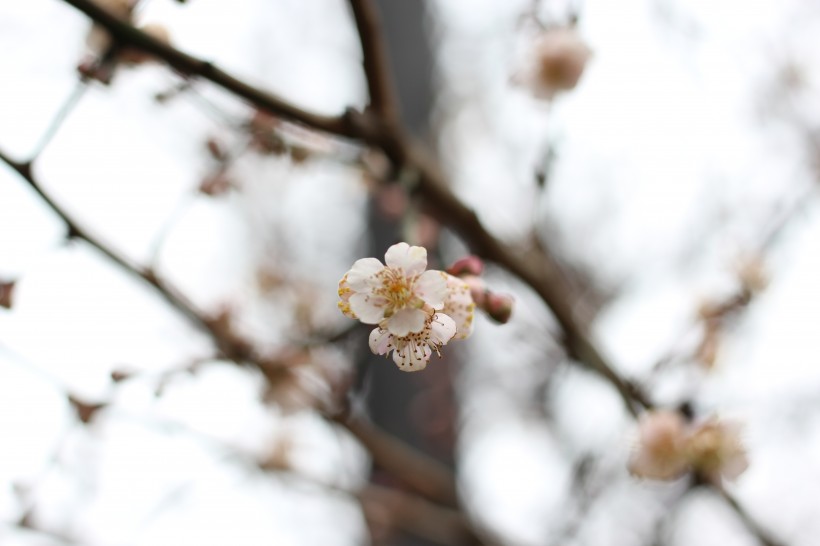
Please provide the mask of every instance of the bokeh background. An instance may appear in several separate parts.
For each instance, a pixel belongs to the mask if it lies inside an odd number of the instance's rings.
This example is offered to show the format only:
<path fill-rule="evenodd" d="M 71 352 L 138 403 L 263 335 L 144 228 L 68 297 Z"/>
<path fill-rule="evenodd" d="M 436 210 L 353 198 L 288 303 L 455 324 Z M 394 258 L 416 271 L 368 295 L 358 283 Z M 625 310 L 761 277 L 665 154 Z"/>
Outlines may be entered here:
<path fill-rule="evenodd" d="M 48 193 L 102 241 L 176 285 L 207 316 L 230 318 L 230 327 L 292 371 L 280 381 L 214 356 L 213 343 L 147 285 L 70 232 L 12 168 L 0 164 L 0 281 L 13 288 L 13 301 L 0 310 L 0 541 L 9 545 L 277 544 L 286 545 L 431 544 L 368 484 L 402 490 L 401 478 L 373 465 L 369 450 L 348 430 L 324 417 L 317 401 L 340 388 L 363 416 L 454 470 L 461 512 L 485 543 L 520 545 L 754 545 L 762 540 L 744 516 L 781 544 L 814 546 L 820 542 L 820 361 L 816 332 L 820 317 L 820 218 L 817 206 L 819 146 L 820 6 L 809 0 L 585 0 L 446 0 L 378 2 L 406 127 L 434 150 L 454 190 L 490 231 L 512 248 L 549 248 L 579 303 L 576 312 L 619 373 L 650 393 L 653 404 L 741 422 L 750 468 L 726 488 L 743 508 L 742 515 L 711 488 L 638 479 L 627 471 L 637 426 L 610 384 L 565 357 L 560 329 L 533 291 L 499 266 L 488 264 L 486 282 L 516 298 L 512 321 L 498 326 L 479 314 L 474 334 L 417 375 L 400 373 L 389 360 L 370 358 L 365 331 L 353 330 L 336 308 L 336 283 L 357 257 L 377 256 L 398 239 L 430 248 L 431 264 L 441 268 L 469 251 L 461 239 L 425 215 L 400 172 L 385 184 L 383 158 L 352 143 L 259 115 L 250 106 L 205 81 L 189 83 L 159 62 L 118 69 L 109 85 L 80 81 L 76 67 L 86 58 L 90 19 L 60 0 L 0 2 L 0 151 L 21 162 L 37 155 L 33 173 Z M 368 104 L 360 45 L 347 2 L 340 0 L 141 1 L 134 20 L 165 25 L 173 45 L 306 109 L 332 116 Z M 536 97 L 523 77 L 542 33 L 571 26 L 592 52 L 578 86 L 549 99 Z"/>

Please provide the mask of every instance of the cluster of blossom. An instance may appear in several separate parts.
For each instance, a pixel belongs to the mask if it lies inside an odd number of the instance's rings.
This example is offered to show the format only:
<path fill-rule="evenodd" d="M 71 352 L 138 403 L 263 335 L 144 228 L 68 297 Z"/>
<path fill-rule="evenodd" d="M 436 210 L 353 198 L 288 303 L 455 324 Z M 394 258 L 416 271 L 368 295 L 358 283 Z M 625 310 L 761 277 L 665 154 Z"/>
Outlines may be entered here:
<path fill-rule="evenodd" d="M 340 310 L 347 316 L 376 326 L 370 335 L 369 342 L 372 352 L 382 355 L 392 354 L 394 361 L 402 371 L 419 371 L 426 367 L 433 352 L 439 355 L 441 348 L 453 339 L 466 339 L 472 332 L 475 307 L 471 285 L 464 279 L 443 271 L 427 270 L 427 250 L 402 242 L 390 247 L 385 254 L 385 264 L 374 258 L 364 258 L 355 262 L 339 283 Z"/>
<path fill-rule="evenodd" d="M 732 422 L 722 422 L 715 418 L 699 423 L 691 423 L 680 413 L 667 410 L 650 411 L 641 418 L 639 443 L 629 463 L 630 472 L 635 476 L 660 480 L 673 480 L 692 470 L 713 483 L 719 483 L 721 477 L 734 480 L 748 468 L 748 459 L 740 438 L 740 426 Z"/>

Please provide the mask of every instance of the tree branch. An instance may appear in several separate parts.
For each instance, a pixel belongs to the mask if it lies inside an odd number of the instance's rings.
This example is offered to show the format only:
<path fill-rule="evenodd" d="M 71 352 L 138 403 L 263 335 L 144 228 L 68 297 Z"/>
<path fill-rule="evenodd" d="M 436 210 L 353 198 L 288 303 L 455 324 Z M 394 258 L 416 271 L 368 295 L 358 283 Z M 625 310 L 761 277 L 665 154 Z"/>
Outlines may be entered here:
<path fill-rule="evenodd" d="M 445 546 L 479 546 L 487 543 L 482 540 L 460 512 L 438 506 L 422 499 L 397 490 L 373 485 L 369 485 L 359 496 L 365 512 L 370 504 L 388 512 L 393 524 L 404 532 L 426 539 Z"/>
<path fill-rule="evenodd" d="M 397 124 L 399 119 L 399 111 L 398 102 L 392 80 L 384 41 L 375 7 L 372 0 L 349 0 L 354 17 L 363 53 L 363 62 L 369 93 L 371 106 L 383 120 L 391 124 Z"/>

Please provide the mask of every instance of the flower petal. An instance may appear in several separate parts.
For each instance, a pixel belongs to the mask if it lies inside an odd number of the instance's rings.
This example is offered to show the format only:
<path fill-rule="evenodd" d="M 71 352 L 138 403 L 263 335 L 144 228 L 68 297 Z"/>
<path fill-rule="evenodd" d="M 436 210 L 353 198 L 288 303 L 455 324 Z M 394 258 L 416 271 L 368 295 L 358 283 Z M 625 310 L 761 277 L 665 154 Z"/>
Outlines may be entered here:
<path fill-rule="evenodd" d="M 382 355 L 390 351 L 393 347 L 393 337 L 387 330 L 377 327 L 370 333 L 369 340 L 369 346 L 374 354 Z"/>
<path fill-rule="evenodd" d="M 456 334 L 457 328 L 455 321 L 450 317 L 445 314 L 437 313 L 434 316 L 430 326 L 430 342 L 436 345 L 441 346 L 447 344 L 454 336 Z"/>
<path fill-rule="evenodd" d="M 423 273 L 416 281 L 413 288 L 415 294 L 434 309 L 438 310 L 442 309 L 445 300 L 448 294 L 447 279 L 448 275 L 442 271 L 430 270 Z"/>
<path fill-rule="evenodd" d="M 402 348 L 394 350 L 393 357 L 394 361 L 401 371 L 409 372 L 420 371 L 426 368 L 431 356 L 432 352 L 429 346 L 425 345 L 418 345 L 409 342 L 403 344 Z"/>
<path fill-rule="evenodd" d="M 390 333 L 398 337 L 404 337 L 411 333 L 417 333 L 424 330 L 428 317 L 427 313 L 420 309 L 402 309 L 388 319 L 386 326 Z"/>
<path fill-rule="evenodd" d="M 441 312 L 452 318 L 456 322 L 457 331 L 455 337 L 457 339 L 465 339 L 471 335 L 474 324 L 474 312 L 476 306 L 471 295 L 470 286 L 463 280 L 457 277 L 451 275 L 447 275 L 448 294 Z"/>
<path fill-rule="evenodd" d="M 377 324 L 383 320 L 387 302 L 384 298 L 363 293 L 354 293 L 349 300 L 349 306 L 352 313 L 362 322 L 366 324 Z"/>
<path fill-rule="evenodd" d="M 355 292 L 369 291 L 373 277 L 380 271 L 384 269 L 384 265 L 376 258 L 363 258 L 356 261 L 346 275 L 348 286 Z"/>
<path fill-rule="evenodd" d="M 388 267 L 395 269 L 401 269 L 407 277 L 412 277 L 420 274 L 427 268 L 427 250 L 423 247 L 415 246 L 411 246 L 404 242 L 401 242 L 390 247 L 385 254 L 385 262 Z"/>

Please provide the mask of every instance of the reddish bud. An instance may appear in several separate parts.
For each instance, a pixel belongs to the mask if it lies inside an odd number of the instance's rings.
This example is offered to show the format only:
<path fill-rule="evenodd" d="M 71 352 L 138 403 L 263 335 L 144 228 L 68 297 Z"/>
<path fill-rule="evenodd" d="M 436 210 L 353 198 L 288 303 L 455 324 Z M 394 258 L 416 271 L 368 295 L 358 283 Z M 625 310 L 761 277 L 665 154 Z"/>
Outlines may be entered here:
<path fill-rule="evenodd" d="M 514 301 L 512 296 L 504 294 L 499 294 L 488 292 L 486 295 L 485 310 L 490 318 L 501 324 L 507 323 L 510 320 Z"/>
<path fill-rule="evenodd" d="M 7 309 L 11 309 L 13 304 L 13 296 L 15 285 L 15 281 L 8 282 L 4 282 L 0 281 L 0 306 Z"/>
<path fill-rule="evenodd" d="M 484 263 L 478 256 L 470 255 L 456 261 L 446 269 L 447 273 L 456 276 L 461 277 L 468 275 L 480 276 L 484 269 Z"/>
<path fill-rule="evenodd" d="M 482 278 L 472 275 L 467 275 L 460 278 L 470 287 L 470 294 L 477 307 L 485 310 L 488 291 L 486 284 Z"/>

